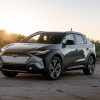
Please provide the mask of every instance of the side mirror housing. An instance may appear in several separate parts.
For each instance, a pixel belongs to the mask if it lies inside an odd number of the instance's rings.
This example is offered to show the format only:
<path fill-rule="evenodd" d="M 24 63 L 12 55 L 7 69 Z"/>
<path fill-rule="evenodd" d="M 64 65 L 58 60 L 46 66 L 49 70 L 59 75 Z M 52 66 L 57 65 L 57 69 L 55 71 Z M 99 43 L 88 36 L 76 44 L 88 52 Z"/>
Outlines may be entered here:
<path fill-rule="evenodd" d="M 67 40 L 66 43 L 66 45 L 74 45 L 74 41 L 72 40 Z"/>

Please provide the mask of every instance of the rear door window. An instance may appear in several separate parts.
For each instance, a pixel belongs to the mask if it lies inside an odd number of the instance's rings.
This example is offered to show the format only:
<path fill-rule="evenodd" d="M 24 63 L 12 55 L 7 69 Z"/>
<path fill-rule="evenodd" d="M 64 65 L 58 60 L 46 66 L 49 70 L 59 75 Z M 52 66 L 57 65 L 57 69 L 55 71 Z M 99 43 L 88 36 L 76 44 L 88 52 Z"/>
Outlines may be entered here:
<path fill-rule="evenodd" d="M 76 44 L 84 44 L 85 43 L 83 37 L 81 35 L 75 34 Z"/>

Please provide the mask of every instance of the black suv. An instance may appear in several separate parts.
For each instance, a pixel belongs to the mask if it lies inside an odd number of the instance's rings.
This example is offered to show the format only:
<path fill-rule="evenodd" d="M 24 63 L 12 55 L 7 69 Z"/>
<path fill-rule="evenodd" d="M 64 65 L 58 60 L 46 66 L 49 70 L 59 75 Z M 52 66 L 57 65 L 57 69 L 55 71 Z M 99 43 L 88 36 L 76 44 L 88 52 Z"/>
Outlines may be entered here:
<path fill-rule="evenodd" d="M 86 38 L 86 36 L 78 32 L 68 31 L 70 32 L 47 32 L 39 31 L 41 32 L 37 32 L 29 36 L 23 40 L 19 43 L 16 43 L 10 44 L 2 48 L 1 51 L 0 61 L 2 66 L 1 67 L 2 74 L 8 77 L 12 77 L 16 76 L 19 72 L 24 73 L 42 73 L 46 79 L 51 79 L 55 80 L 60 78 L 60 77 L 64 70 L 65 71 L 80 69 L 83 69 L 84 74 L 88 75 L 92 75 L 94 71 L 95 67 L 95 56 L 96 58 L 95 49 L 95 45 L 90 42 L 89 39 Z"/>

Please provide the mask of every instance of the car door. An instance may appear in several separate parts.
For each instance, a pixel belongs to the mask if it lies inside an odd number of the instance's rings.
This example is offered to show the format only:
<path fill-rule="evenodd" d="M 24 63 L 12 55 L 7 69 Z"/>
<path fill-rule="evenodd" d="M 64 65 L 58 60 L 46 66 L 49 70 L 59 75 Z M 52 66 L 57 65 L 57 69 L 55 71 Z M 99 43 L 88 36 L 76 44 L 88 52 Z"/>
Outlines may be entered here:
<path fill-rule="evenodd" d="M 68 67 L 73 66 L 76 59 L 77 53 L 75 53 L 76 49 L 75 45 L 64 45 L 62 49 L 64 51 L 62 51 L 64 54 L 64 61 L 65 67 Z M 73 33 L 68 33 L 70 34 L 67 34 L 64 40 L 64 41 L 71 40 L 75 41 L 75 38 Z"/>
<path fill-rule="evenodd" d="M 75 45 L 77 57 L 76 55 L 75 60 L 75 65 L 82 65 L 84 63 L 85 59 L 85 52 L 86 46 L 85 48 L 85 43 L 84 39 L 81 34 L 74 34 L 75 38 Z"/>

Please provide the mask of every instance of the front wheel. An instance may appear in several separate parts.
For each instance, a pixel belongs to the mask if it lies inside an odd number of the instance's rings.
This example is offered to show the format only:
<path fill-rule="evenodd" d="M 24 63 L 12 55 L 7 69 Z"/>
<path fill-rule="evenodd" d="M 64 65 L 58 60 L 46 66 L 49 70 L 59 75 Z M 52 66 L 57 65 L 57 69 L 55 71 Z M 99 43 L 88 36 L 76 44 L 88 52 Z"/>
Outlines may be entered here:
<path fill-rule="evenodd" d="M 90 56 L 88 60 L 87 64 L 83 70 L 84 74 L 87 75 L 92 75 L 94 73 L 95 65 L 95 58 L 92 56 Z"/>
<path fill-rule="evenodd" d="M 2 74 L 7 77 L 15 77 L 18 73 L 19 72 L 7 71 L 2 71 Z"/>
<path fill-rule="evenodd" d="M 44 75 L 45 78 L 48 79 L 55 80 L 59 79 L 62 73 L 62 62 L 60 58 L 54 56 L 53 58 L 52 56 L 52 59 L 50 61 L 48 70 Z"/>

